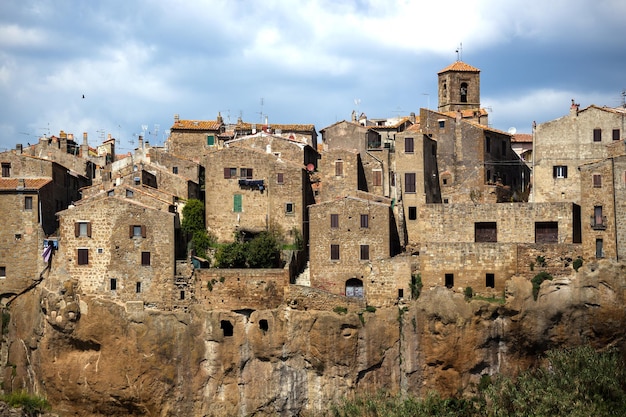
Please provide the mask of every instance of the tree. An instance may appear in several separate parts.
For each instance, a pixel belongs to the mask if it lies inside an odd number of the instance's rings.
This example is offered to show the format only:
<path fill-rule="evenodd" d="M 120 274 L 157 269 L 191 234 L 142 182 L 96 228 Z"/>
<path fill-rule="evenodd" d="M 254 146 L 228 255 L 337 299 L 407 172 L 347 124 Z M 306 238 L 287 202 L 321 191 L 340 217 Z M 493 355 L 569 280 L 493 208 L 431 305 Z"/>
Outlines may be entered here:
<path fill-rule="evenodd" d="M 262 232 L 249 242 L 245 251 L 247 263 L 250 268 L 274 268 L 279 266 L 280 258 L 280 248 L 276 238 L 274 235 L 268 232 Z"/>
<path fill-rule="evenodd" d="M 242 268 L 246 267 L 246 263 L 245 244 L 240 242 L 232 242 L 232 243 L 222 246 L 218 249 L 215 256 L 216 266 L 219 268 Z"/>
<path fill-rule="evenodd" d="M 181 226 L 183 232 L 193 235 L 193 233 L 201 230 L 205 230 L 204 211 L 204 205 L 201 200 L 193 199 L 189 199 L 183 208 L 182 212 L 183 218 Z"/>

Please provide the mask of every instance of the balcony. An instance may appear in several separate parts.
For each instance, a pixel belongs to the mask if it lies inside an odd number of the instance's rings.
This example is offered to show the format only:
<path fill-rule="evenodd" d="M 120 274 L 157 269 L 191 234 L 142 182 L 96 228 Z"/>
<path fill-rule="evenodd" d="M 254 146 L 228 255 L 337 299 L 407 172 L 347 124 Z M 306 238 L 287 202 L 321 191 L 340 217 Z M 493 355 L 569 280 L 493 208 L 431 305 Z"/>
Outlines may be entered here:
<path fill-rule="evenodd" d="M 590 216 L 590 225 L 593 230 L 606 230 L 607 226 L 607 217 L 605 216 Z"/>

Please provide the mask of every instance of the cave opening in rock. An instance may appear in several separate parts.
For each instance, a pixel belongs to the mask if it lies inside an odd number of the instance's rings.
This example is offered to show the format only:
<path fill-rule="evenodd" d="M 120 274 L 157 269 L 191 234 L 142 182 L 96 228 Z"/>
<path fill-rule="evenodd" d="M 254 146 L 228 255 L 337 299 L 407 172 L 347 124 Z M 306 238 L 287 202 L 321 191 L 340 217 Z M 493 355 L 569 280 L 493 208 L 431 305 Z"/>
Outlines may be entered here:
<path fill-rule="evenodd" d="M 265 331 L 263 332 L 268 331 L 269 327 L 268 322 L 266 319 L 261 319 L 259 322 L 259 326 L 260 330 Z"/>
<path fill-rule="evenodd" d="M 222 320 L 220 326 L 223 331 L 223 336 L 228 337 L 233 336 L 233 326 L 231 322 L 227 320 Z"/>

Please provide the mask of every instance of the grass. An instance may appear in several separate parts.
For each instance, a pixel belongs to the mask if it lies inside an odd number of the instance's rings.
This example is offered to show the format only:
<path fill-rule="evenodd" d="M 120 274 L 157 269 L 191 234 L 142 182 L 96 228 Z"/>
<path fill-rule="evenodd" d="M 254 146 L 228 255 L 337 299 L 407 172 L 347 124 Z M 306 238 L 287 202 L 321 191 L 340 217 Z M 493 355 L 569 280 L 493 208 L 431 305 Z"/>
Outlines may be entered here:
<path fill-rule="evenodd" d="M 21 408 L 29 415 L 35 415 L 51 408 L 49 403 L 45 398 L 31 394 L 25 391 L 18 391 L 7 394 L 1 395 L 0 399 L 14 408 Z"/>

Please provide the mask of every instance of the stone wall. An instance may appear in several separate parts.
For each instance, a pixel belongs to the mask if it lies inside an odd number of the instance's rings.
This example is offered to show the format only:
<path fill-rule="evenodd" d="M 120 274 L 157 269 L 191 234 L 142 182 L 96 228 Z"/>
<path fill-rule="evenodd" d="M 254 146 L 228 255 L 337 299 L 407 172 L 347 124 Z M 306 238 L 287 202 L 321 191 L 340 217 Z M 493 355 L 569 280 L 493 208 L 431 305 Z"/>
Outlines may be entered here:
<path fill-rule="evenodd" d="M 304 143 L 274 135 L 270 135 L 263 133 L 258 134 L 235 139 L 228 142 L 228 147 L 234 147 L 241 146 L 246 147 L 264 152 L 278 154 L 280 158 L 294 163 L 295 164 L 305 166 L 310 163 L 316 166 L 317 162 L 317 152 L 312 148 Z"/>
<path fill-rule="evenodd" d="M 195 295 L 197 302 L 208 309 L 232 310 L 261 309 L 271 309 L 279 307 L 283 302 L 284 289 L 289 285 L 289 272 L 288 268 L 274 269 L 223 269 L 212 268 L 208 269 L 195 269 Z"/>
<path fill-rule="evenodd" d="M 615 211 L 616 245 L 617 247 L 617 259 L 622 260 L 626 259 L 626 157 L 622 157 L 614 158 L 614 175 Z"/>
<path fill-rule="evenodd" d="M 329 201 L 349 195 L 354 194 L 358 188 L 359 180 L 359 173 L 361 161 L 359 155 L 356 151 L 351 151 L 340 149 L 334 149 L 323 152 L 318 163 L 318 175 L 321 181 L 317 188 L 319 193 L 318 197 L 318 201 Z M 343 168 L 342 175 L 336 175 L 336 165 L 339 161 L 343 164 Z"/>
<path fill-rule="evenodd" d="M 285 287 L 284 300 L 289 307 L 296 310 L 305 310 L 332 311 L 335 307 L 346 308 L 348 312 L 361 312 L 366 306 L 366 302 L 364 298 L 351 297 L 347 297 L 327 292 L 320 289 L 305 286 L 295 285 L 290 285 Z"/>

